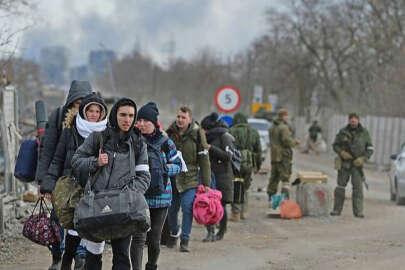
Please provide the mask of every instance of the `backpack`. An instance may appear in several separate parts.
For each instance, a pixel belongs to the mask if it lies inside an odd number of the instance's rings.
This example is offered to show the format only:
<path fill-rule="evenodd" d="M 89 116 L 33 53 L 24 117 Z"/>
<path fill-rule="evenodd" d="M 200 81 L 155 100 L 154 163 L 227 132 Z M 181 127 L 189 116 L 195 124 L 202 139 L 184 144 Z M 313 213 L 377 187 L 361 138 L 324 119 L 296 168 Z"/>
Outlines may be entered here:
<path fill-rule="evenodd" d="M 247 149 L 242 149 L 244 150 L 240 150 L 242 161 L 241 159 L 240 173 L 243 174 L 247 173 L 251 171 L 253 167 L 253 156 L 251 151 Z"/>
<path fill-rule="evenodd" d="M 151 180 L 150 185 L 148 189 L 145 194 L 145 196 L 158 195 L 164 193 L 168 180 L 168 176 L 165 170 L 164 165 L 165 165 L 162 159 L 162 146 L 168 141 L 168 137 L 162 136 L 155 144 L 151 144 L 148 142 L 146 142 L 148 155 L 149 169 L 151 176 Z"/>
<path fill-rule="evenodd" d="M 37 140 L 32 139 L 30 140 L 24 140 L 21 145 L 18 154 L 15 166 L 14 172 L 14 176 L 18 179 L 23 182 L 31 182 L 35 180 L 38 156 L 38 145 Z"/>

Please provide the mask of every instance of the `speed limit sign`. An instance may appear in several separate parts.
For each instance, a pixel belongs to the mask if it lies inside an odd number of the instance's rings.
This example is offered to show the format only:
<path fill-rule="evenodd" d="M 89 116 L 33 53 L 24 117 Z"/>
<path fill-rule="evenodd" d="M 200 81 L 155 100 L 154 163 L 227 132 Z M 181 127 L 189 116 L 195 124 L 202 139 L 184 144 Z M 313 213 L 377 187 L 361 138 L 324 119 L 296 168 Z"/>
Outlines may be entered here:
<path fill-rule="evenodd" d="M 222 112 L 227 113 L 235 111 L 238 109 L 241 103 L 241 96 L 239 90 L 235 87 L 227 85 L 228 86 L 223 86 L 218 89 L 215 95 L 215 103 L 217 108 Z"/>

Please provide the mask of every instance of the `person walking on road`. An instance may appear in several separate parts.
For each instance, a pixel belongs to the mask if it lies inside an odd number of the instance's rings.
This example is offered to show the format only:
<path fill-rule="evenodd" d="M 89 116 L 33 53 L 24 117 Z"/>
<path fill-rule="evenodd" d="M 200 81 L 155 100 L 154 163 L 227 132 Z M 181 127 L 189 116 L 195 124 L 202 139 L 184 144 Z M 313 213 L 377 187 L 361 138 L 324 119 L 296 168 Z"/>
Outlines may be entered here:
<path fill-rule="evenodd" d="M 87 181 L 89 173 L 88 171 L 77 172 L 72 169 L 71 161 L 74 153 L 77 149 L 90 134 L 95 131 L 101 131 L 105 129 L 107 122 L 106 118 L 107 112 L 107 107 L 103 99 L 94 94 L 85 97 L 81 103 L 77 114 L 72 111 L 70 111 L 65 120 L 63 130 L 53 159 L 48 170 L 48 174 L 42 182 L 40 188 L 41 193 L 45 195 L 46 198 L 51 199 L 56 183 L 61 176 L 73 176 L 84 187 Z M 72 262 L 81 241 L 81 239 L 76 231 L 68 229 L 65 239 L 65 248 L 62 259 L 61 270 L 70 270 Z M 79 266 L 75 262 L 75 269 Z"/>
<path fill-rule="evenodd" d="M 176 120 L 167 130 L 168 137 L 173 140 L 177 148 L 182 154 L 187 167 L 188 172 L 181 172 L 175 179 L 172 184 L 173 190 L 173 194 L 172 203 L 169 209 L 168 218 L 169 227 L 171 235 L 167 243 L 167 247 L 172 248 L 176 245 L 178 237 L 180 236 L 180 252 L 189 252 L 189 242 L 193 218 L 193 204 L 198 184 L 198 175 L 200 170 L 202 175 L 202 183 L 208 191 L 211 180 L 211 173 L 210 162 L 208 152 L 208 145 L 206 141 L 206 136 L 197 123 L 193 122 L 192 111 L 188 106 L 181 106 L 178 111 Z M 178 223 L 178 213 L 181 205 L 182 215 L 181 231 Z"/>
<path fill-rule="evenodd" d="M 242 113 L 236 113 L 234 117 L 233 124 L 229 131 L 231 135 L 235 138 L 235 147 L 241 152 L 242 160 L 240 174 L 236 177 L 234 187 L 239 186 L 236 180 L 242 181 L 241 189 L 234 190 L 235 194 L 232 206 L 232 214 L 229 220 L 235 222 L 237 222 L 247 217 L 248 207 L 248 190 L 252 181 L 252 174 L 257 172 L 261 169 L 262 160 L 261 156 L 262 152 L 259 134 L 257 130 L 253 128 L 248 124 L 247 117 Z"/>
<path fill-rule="evenodd" d="M 203 240 L 203 242 L 212 242 L 218 240 L 222 240 L 227 230 L 227 217 L 226 204 L 233 203 L 233 183 L 234 177 L 231 160 L 232 160 L 232 153 L 231 148 L 233 144 L 234 140 L 233 136 L 228 133 L 228 126 L 221 120 L 219 118 L 218 114 L 214 112 L 204 118 L 201 122 L 201 126 L 206 133 L 207 142 L 209 146 L 209 155 L 211 164 L 211 168 L 215 176 L 216 188 L 217 190 L 221 191 L 222 195 L 221 203 L 224 209 L 224 214 L 219 224 L 219 231 L 215 236 L 215 225 L 209 225 L 206 226 L 208 234 Z"/>
<path fill-rule="evenodd" d="M 334 192 L 334 206 L 333 210 L 330 214 L 333 216 L 339 216 L 343 208 L 345 196 L 345 188 L 349 180 L 351 179 L 353 188 L 352 197 L 353 215 L 358 218 L 364 218 L 363 207 L 363 181 L 365 184 L 365 178 L 363 170 L 363 165 L 366 160 L 370 158 L 374 150 L 369 133 L 359 122 L 360 118 L 357 113 L 350 113 L 348 118 L 349 120 L 349 124 L 340 130 L 336 136 L 333 145 L 333 149 L 338 155 L 335 161 L 335 167 L 338 171 L 337 182 L 337 186 Z"/>
<path fill-rule="evenodd" d="M 92 89 L 90 83 L 87 81 L 79 81 L 73 80 L 70 87 L 65 105 L 57 108 L 51 114 L 44 133 L 41 137 L 39 152 L 38 164 L 36 174 L 36 180 L 38 184 L 38 192 L 41 196 L 44 195 L 40 193 L 42 181 L 46 178 L 50 165 L 54 157 L 60 136 L 61 136 L 63 128 L 63 123 L 68 115 L 75 114 L 78 112 L 80 104 L 83 98 L 91 93 Z M 52 262 L 48 270 L 57 270 L 59 267 L 61 262 L 64 245 L 64 241 L 59 245 L 54 245 L 50 247 L 52 255 Z M 84 265 L 84 259 L 82 255 L 85 254 L 86 250 L 82 248 L 75 258 L 75 265 Z M 62 233 L 64 231 L 55 217 Z M 51 212 L 53 218 L 55 216 L 54 211 Z"/>
<path fill-rule="evenodd" d="M 277 193 L 279 181 L 283 182 L 282 183 L 281 193 L 285 194 L 287 198 L 289 197 L 290 187 L 289 179 L 292 172 L 293 147 L 299 145 L 299 141 L 292 138 L 292 134 L 288 125 L 289 115 L 288 111 L 282 108 L 277 112 L 278 118 L 272 122 L 273 124 L 269 131 L 271 154 L 271 174 L 267 190 L 270 202 L 272 196 Z"/>
<path fill-rule="evenodd" d="M 158 120 L 159 111 L 155 103 L 149 102 L 140 108 L 136 125 L 139 129 L 148 148 L 149 168 L 151 175 L 151 183 L 145 195 L 150 211 L 151 225 L 151 230 L 146 233 L 133 233 L 130 251 L 132 266 L 132 270 L 140 270 L 142 266 L 143 252 L 146 239 L 147 237 L 148 255 L 148 261 L 145 267 L 146 270 L 156 270 L 160 251 L 160 243 L 162 230 L 172 198 L 172 192 L 171 179 L 181 172 L 182 164 L 180 156 L 173 141 L 163 134 L 159 129 Z"/>

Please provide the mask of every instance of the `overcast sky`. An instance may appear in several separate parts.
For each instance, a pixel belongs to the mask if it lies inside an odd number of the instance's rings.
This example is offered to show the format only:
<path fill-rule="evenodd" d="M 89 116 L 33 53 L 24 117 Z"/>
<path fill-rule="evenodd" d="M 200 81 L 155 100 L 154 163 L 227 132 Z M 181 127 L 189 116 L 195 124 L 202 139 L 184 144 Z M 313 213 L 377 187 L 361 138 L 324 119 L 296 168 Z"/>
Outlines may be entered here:
<path fill-rule="evenodd" d="M 132 51 L 137 41 L 141 46 L 142 50 L 161 62 L 167 58 L 168 54 L 167 45 L 171 38 L 176 42 L 176 49 L 173 55 L 188 58 L 193 56 L 199 48 L 210 46 L 223 55 L 231 55 L 245 48 L 256 38 L 265 33 L 266 28 L 264 16 L 264 12 L 268 7 L 277 6 L 278 0 L 139 0 L 135 1 L 125 0 L 40 0 L 36 13 L 36 22 L 34 26 L 23 34 L 20 44 L 20 52 L 22 56 L 32 59 L 39 59 L 40 49 L 45 46 L 64 45 L 69 49 L 71 56 L 71 65 L 85 64 L 88 58 L 88 54 L 91 49 L 100 49 L 102 45 L 117 52 L 119 56 Z"/>

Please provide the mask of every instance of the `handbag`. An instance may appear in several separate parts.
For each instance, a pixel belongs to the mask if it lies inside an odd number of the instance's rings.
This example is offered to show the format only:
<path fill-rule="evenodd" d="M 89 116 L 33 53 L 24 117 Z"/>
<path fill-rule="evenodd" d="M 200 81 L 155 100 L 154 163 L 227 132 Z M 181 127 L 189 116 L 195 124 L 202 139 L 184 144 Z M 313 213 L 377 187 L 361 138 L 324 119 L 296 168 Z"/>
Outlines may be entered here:
<path fill-rule="evenodd" d="M 61 225 L 66 229 L 74 229 L 73 220 L 76 203 L 77 203 L 83 195 L 83 189 L 76 179 L 69 176 L 62 176 L 57 180 L 56 185 L 52 193 L 52 200 L 53 208 L 58 219 Z"/>
<path fill-rule="evenodd" d="M 43 197 L 39 198 L 32 212 L 30 217 L 24 222 L 23 231 L 22 233 L 25 237 L 38 244 L 46 246 L 55 245 L 59 245 L 62 239 L 60 230 L 56 222 L 49 215 L 50 212 L 48 207 L 45 202 Z M 39 203 L 39 214 L 34 214 L 36 208 Z M 47 209 L 45 211 L 44 205 Z"/>
<path fill-rule="evenodd" d="M 150 228 L 150 214 L 148 205 L 144 196 L 140 191 L 130 186 L 130 182 L 136 177 L 135 166 L 135 156 L 133 142 L 130 148 L 130 180 L 120 189 L 109 189 L 100 191 L 96 193 L 92 188 L 100 175 L 100 168 L 86 185 L 84 195 L 80 200 L 76 207 L 74 215 L 74 226 L 80 236 L 94 242 L 98 242 L 123 238 L 138 232 L 147 232 Z"/>

